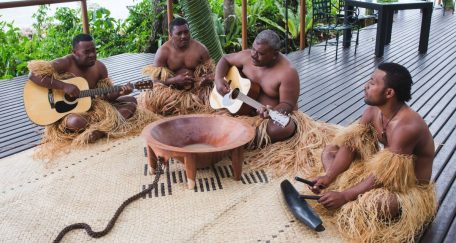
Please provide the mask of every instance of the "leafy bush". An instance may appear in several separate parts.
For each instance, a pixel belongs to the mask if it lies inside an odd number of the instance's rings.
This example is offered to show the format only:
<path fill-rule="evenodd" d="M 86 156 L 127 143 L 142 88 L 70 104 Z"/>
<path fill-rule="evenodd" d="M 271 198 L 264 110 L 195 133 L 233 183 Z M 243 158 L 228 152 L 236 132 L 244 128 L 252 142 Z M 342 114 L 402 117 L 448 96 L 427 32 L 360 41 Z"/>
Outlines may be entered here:
<path fill-rule="evenodd" d="M 33 24 L 35 32 L 29 35 L 25 35 L 12 23 L 0 21 L 0 40 L 2 44 L 0 48 L 0 79 L 6 79 L 28 73 L 26 66 L 28 61 L 38 59 L 51 60 L 66 55 L 71 52 L 71 41 L 74 36 L 82 32 L 81 9 L 59 8 L 53 16 L 48 16 L 49 9 L 48 5 L 42 5 L 33 16 L 35 20 Z M 168 38 L 166 18 L 166 0 L 142 0 L 133 6 L 129 7 L 129 17 L 123 21 L 112 18 L 109 10 L 102 7 L 88 11 L 90 31 L 96 42 L 97 51 L 100 58 L 127 52 L 139 52 L 154 51 Z M 273 29 L 284 39 L 288 37 L 292 50 L 296 50 L 299 42 L 299 0 L 290 0 L 290 5 L 288 11 L 288 23 L 285 23 L 285 12 L 284 1 L 274 0 L 250 0 L 247 7 L 248 14 L 247 21 L 247 42 L 251 45 L 257 33 L 265 29 Z M 225 29 L 224 24 L 226 20 L 223 16 L 223 0 L 208 0 L 211 9 L 216 31 L 225 54 L 241 50 L 241 0 L 235 0 L 234 15 L 229 17 L 233 21 L 229 29 Z M 307 4 L 306 33 L 311 25 L 311 0 L 306 0 Z M 183 16 L 181 7 L 179 3 L 174 5 L 174 14 Z M 290 28 L 286 34 L 285 24 Z M 336 4 L 339 0 L 333 0 Z"/>

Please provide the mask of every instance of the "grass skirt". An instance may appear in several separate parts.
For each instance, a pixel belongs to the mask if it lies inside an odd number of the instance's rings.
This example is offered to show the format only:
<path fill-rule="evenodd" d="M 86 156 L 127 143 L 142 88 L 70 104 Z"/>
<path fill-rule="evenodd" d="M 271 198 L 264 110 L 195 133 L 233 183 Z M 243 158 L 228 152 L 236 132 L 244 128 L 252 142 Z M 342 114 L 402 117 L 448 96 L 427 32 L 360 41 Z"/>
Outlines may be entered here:
<path fill-rule="evenodd" d="M 332 140 L 337 130 L 337 126 L 315 121 L 304 113 L 299 111 L 294 111 L 291 115 L 291 119 L 297 126 L 295 134 L 290 138 L 284 141 L 272 143 L 266 131 L 269 119 L 263 119 L 258 116 L 253 117 L 243 116 L 237 117 L 247 122 L 256 128 L 256 137 L 249 145 L 249 149 L 245 154 L 245 158 L 251 162 L 255 168 L 268 168 L 272 170 L 274 174 L 278 176 L 285 175 L 298 175 L 304 173 L 309 174 L 316 168 L 315 164 L 319 162 L 322 151 L 328 142 Z"/>
<path fill-rule="evenodd" d="M 414 157 L 410 155 L 397 154 L 386 149 L 378 151 L 378 143 L 375 132 L 372 127 L 359 124 L 354 124 L 342 130 L 334 140 L 334 144 L 347 146 L 358 153 L 357 159 L 352 163 L 349 169 L 340 175 L 327 191 L 342 191 L 355 185 L 371 175 L 375 175 L 376 183 L 379 187 L 362 194 L 355 200 L 347 203 L 339 209 L 334 211 L 328 211 L 320 205 L 316 204 L 317 211 L 329 220 L 336 223 L 341 234 L 352 242 L 413 242 L 416 234 L 420 233 L 426 223 L 430 222 L 435 215 L 437 206 L 433 184 L 418 185 L 414 172 L 413 161 Z M 389 203 L 391 195 L 396 197 L 400 207 L 400 215 L 394 218 L 390 216 Z M 320 162 L 317 167 L 322 167 Z"/>
<path fill-rule="evenodd" d="M 203 75 L 211 75 L 215 69 L 215 65 L 212 60 L 211 60 L 206 63 L 198 66 L 195 70 L 194 74 L 196 81 L 192 88 L 186 90 L 178 90 L 155 81 L 153 89 L 139 94 L 138 101 L 139 106 L 158 114 L 166 116 L 173 115 L 182 115 L 194 113 L 209 113 L 214 111 L 209 104 L 209 96 L 213 86 L 200 86 L 200 80 Z M 173 76 L 175 74 L 168 69 L 163 67 L 155 67 L 149 65 L 144 68 L 143 73 L 149 75 L 152 80 L 157 80 L 164 81 Z"/>

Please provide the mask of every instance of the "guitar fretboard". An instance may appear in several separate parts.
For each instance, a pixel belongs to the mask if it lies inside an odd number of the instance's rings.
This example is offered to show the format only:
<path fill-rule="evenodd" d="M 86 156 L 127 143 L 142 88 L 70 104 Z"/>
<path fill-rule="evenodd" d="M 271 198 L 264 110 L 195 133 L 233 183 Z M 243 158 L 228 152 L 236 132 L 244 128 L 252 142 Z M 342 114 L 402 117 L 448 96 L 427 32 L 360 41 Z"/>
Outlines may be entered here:
<path fill-rule="evenodd" d="M 100 88 L 85 90 L 81 91 L 79 97 L 79 98 L 88 97 L 92 97 L 109 93 L 118 92 L 121 88 L 121 86 L 111 86 L 113 87 Z"/>
<path fill-rule="evenodd" d="M 237 95 L 236 99 L 238 99 L 253 107 L 258 110 L 259 109 L 265 106 L 253 99 L 239 91 Z"/>

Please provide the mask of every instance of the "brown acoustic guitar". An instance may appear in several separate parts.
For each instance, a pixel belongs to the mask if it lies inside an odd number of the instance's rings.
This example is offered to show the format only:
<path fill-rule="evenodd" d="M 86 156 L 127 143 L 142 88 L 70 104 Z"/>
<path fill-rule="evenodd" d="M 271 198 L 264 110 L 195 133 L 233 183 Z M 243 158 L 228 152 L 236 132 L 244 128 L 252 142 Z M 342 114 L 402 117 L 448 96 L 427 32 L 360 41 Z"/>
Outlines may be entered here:
<path fill-rule="evenodd" d="M 63 90 L 51 89 L 38 85 L 31 80 L 27 80 L 24 87 L 23 98 L 26 113 L 32 122 L 39 125 L 48 125 L 54 123 L 68 114 L 73 113 L 80 113 L 88 111 L 91 106 L 92 100 L 91 98 L 96 96 L 120 91 L 122 86 L 116 86 L 101 88 L 89 89 L 89 84 L 84 78 L 78 77 L 77 77 L 61 81 L 75 85 L 80 89 L 80 94 L 78 98 L 72 98 L 65 94 Z M 153 81 L 149 80 L 150 81 L 140 81 L 133 84 L 134 89 L 151 89 L 153 86 Z"/>
<path fill-rule="evenodd" d="M 231 113 L 235 115 L 249 115 L 256 114 L 256 110 L 257 110 L 265 106 L 257 101 L 260 91 L 260 86 L 256 83 L 252 82 L 248 79 L 241 77 L 239 70 L 234 66 L 232 66 L 225 77 L 225 79 L 230 86 L 230 92 L 224 96 L 221 96 L 218 92 L 215 85 L 210 95 L 210 104 L 213 109 L 217 109 L 226 108 Z M 268 108 L 268 113 L 272 120 L 281 127 L 285 127 L 290 121 L 290 117 Z"/>

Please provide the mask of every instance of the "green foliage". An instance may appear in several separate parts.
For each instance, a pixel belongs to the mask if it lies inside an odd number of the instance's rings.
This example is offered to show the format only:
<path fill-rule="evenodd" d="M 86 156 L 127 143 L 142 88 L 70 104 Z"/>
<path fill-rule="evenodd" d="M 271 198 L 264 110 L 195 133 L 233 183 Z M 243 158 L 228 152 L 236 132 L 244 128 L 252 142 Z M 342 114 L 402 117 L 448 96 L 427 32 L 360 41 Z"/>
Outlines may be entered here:
<path fill-rule="evenodd" d="M 0 21 L 0 42 L 0 79 L 5 79 L 24 74 L 28 71 L 26 67 L 28 61 L 38 59 L 51 60 L 69 54 L 71 50 L 71 41 L 74 36 L 82 32 L 81 9 L 59 8 L 53 16 L 47 16 L 51 8 L 47 5 L 42 5 L 33 16 L 34 20 L 33 27 L 35 31 L 31 34 L 25 34 L 12 23 Z M 133 6 L 129 7 L 129 17 L 124 20 L 113 19 L 108 9 L 102 7 L 88 11 L 90 31 L 96 42 L 98 57 L 102 58 L 121 53 L 130 52 L 142 52 L 155 49 L 168 39 L 166 22 L 157 22 L 157 20 L 166 19 L 166 0 L 142 0 Z M 235 0 L 234 15 L 230 16 L 231 25 L 229 29 L 225 29 L 225 22 L 229 21 L 223 17 L 223 6 L 224 0 L 180 0 L 174 7 L 173 11 L 176 16 L 181 15 L 183 11 L 190 23 L 192 36 L 199 40 L 208 47 L 212 56 L 218 58 L 223 52 L 228 53 L 241 50 L 241 0 Z M 284 1 L 278 0 L 249 0 L 247 8 L 247 42 L 250 46 L 258 33 L 265 29 L 274 29 L 284 40 L 287 36 L 294 50 L 299 42 L 300 21 L 298 0 L 289 0 L 288 20 L 285 24 L 285 12 Z M 310 0 L 306 0 L 307 11 L 305 32 L 309 30 L 312 24 L 311 15 L 312 8 Z M 333 0 L 334 7 L 338 5 L 339 0 Z M 184 6 L 191 3 L 193 7 L 189 8 Z M 288 33 L 284 30 L 288 24 Z M 209 15 L 213 21 L 208 21 Z"/>
<path fill-rule="evenodd" d="M 215 28 L 209 3 L 205 0 L 181 0 L 180 3 L 187 19 L 192 37 L 198 40 L 206 46 L 208 50 L 211 57 L 217 62 L 221 57 L 223 53 L 220 42 L 217 35 Z"/>
<path fill-rule="evenodd" d="M 53 17 L 46 14 L 50 11 L 49 5 L 41 5 L 38 10 L 33 16 L 34 20 L 33 27 L 36 31 L 28 36 L 23 34 L 22 31 L 11 23 L 0 21 L 0 40 L 2 44 L 0 47 L 0 79 L 7 79 L 16 76 L 26 74 L 28 71 L 26 67 L 28 61 L 40 59 L 51 60 L 71 53 L 71 41 L 74 36 L 82 32 L 81 9 L 61 8 L 57 8 L 56 12 Z M 97 52 L 99 57 L 106 57 L 120 53 L 131 52 L 143 52 L 148 43 L 152 28 L 153 22 L 157 16 L 149 13 L 153 12 L 150 0 L 144 0 L 129 8 L 129 16 L 125 21 L 114 19 L 110 14 L 108 9 L 101 7 L 88 12 L 90 31 L 96 42 Z M 167 34 L 161 34 L 155 44 L 160 45 L 163 39 L 167 38 Z M 162 0 L 159 4 L 165 4 L 166 0 Z M 166 14 L 163 11 L 160 15 Z"/>

